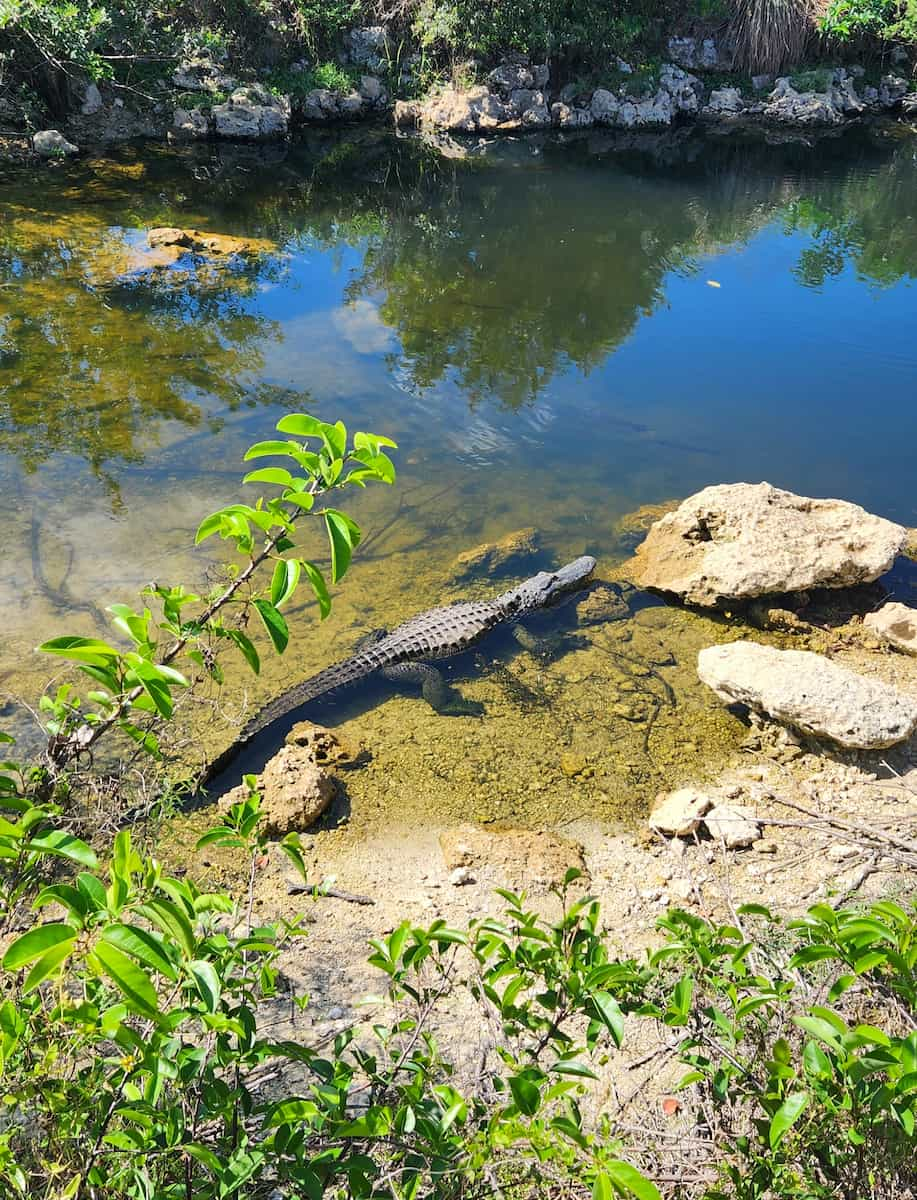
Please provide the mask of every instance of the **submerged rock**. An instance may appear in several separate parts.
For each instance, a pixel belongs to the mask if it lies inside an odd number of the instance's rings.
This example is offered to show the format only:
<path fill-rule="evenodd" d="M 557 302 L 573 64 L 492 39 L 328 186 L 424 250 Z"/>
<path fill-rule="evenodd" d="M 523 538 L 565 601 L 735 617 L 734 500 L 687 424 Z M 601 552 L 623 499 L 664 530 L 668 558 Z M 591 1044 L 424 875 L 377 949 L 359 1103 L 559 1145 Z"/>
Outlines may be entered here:
<path fill-rule="evenodd" d="M 889 685 L 866 678 L 811 651 L 779 650 L 743 640 L 727 645 L 710 647 L 699 652 L 698 677 L 727 703 L 741 703 L 810 734 L 829 739 L 848 749 L 881 749 L 903 741 L 917 729 L 917 702 Z"/>
<path fill-rule="evenodd" d="M 635 575 L 643 586 L 675 594 L 690 604 L 712 607 L 725 600 L 744 600 L 767 594 L 802 591 L 815 587 L 845 587 L 875 580 L 890 567 L 907 540 L 905 528 L 868 513 L 859 506 L 841 500 L 804 498 L 764 482 L 711 486 L 694 495 L 655 524 L 636 552 Z"/>
<path fill-rule="evenodd" d="M 878 611 L 868 614 L 864 620 L 864 626 L 882 639 L 898 649 L 913 654 L 917 654 L 917 611 L 901 603 L 887 603 Z"/>
<path fill-rule="evenodd" d="M 58 130 L 50 129 L 35 133 L 32 140 L 34 151 L 41 157 L 50 158 L 71 156 L 79 153 L 79 147 L 68 141 Z"/>
<path fill-rule="evenodd" d="M 507 534 L 495 541 L 481 544 L 458 555 L 453 564 L 454 573 L 460 576 L 478 573 L 490 573 L 504 569 L 523 560 L 531 558 L 539 553 L 538 535 L 535 527 L 527 527 Z"/>

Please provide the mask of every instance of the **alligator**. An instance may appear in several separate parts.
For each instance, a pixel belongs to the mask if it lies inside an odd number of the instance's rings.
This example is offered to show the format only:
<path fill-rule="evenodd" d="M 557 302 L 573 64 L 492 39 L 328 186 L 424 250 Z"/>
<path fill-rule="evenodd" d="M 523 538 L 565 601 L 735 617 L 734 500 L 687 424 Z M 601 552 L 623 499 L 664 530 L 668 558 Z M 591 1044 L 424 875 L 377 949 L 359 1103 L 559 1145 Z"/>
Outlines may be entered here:
<path fill-rule="evenodd" d="M 597 563 L 591 556 L 582 556 L 554 572 L 542 572 L 489 601 L 467 601 L 434 608 L 412 618 L 388 633 L 380 629 L 364 639 L 350 658 L 326 668 L 292 688 L 268 704 L 245 726 L 236 740 L 207 766 L 199 783 L 206 784 L 222 771 L 243 749 L 272 724 L 312 700 L 378 672 L 390 680 L 420 684 L 424 698 L 439 713 L 470 711 L 456 706 L 445 678 L 430 662 L 458 655 L 472 648 L 497 626 L 516 622 L 530 612 L 552 606 L 566 594 L 587 584 Z"/>

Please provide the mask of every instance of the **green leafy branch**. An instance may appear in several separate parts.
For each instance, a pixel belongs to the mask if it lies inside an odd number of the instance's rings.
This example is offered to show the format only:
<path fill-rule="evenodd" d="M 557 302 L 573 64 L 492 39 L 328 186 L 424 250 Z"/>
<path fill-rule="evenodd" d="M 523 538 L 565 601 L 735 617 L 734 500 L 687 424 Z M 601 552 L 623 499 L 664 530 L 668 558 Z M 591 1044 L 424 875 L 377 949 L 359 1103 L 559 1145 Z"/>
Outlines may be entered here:
<path fill-rule="evenodd" d="M 395 467 L 385 451 L 396 443 L 379 435 L 356 431 L 350 443 L 344 423 L 327 424 L 304 412 L 282 417 L 275 429 L 293 437 L 256 443 L 247 450 L 245 461 L 269 457 L 290 459 L 291 466 L 264 466 L 247 473 L 242 482 L 276 485 L 280 494 L 253 504 L 233 503 L 206 517 L 197 530 L 196 545 L 216 535 L 232 546 L 243 561 L 233 565 L 231 581 L 206 599 L 179 586 L 149 585 L 143 594 L 158 603 L 162 613 L 157 619 L 149 606 L 139 611 L 120 603 L 108 606 L 115 630 L 132 645 L 126 651 L 101 639 L 67 635 L 44 642 L 39 650 L 73 662 L 96 685 L 83 699 L 67 683 L 41 701 L 48 720 L 48 759 L 58 770 L 87 753 L 110 728 L 118 727 L 150 754 L 159 754 L 158 739 L 149 727 L 140 728 L 138 718 L 171 719 L 178 691 L 189 686 L 188 676 L 172 664 L 183 657 L 221 684 L 223 675 L 212 646 L 223 639 L 236 647 L 255 674 L 260 670 L 260 653 L 245 629 L 250 608 L 256 612 L 274 650 L 281 655 L 289 642 L 289 629 L 283 612 L 305 579 L 317 600 L 322 620 L 330 613 L 331 599 L 327 580 L 317 564 L 296 553 L 297 520 L 305 514 L 322 519 L 329 543 L 332 585 L 340 582 L 362 537 L 359 527 L 345 512 L 319 503 L 325 495 L 349 486 L 365 487 L 368 482 L 394 483 Z M 255 574 L 267 563 L 274 563 L 269 585 L 256 589 Z M 231 625 L 224 618 L 231 606 L 239 606 Z"/>

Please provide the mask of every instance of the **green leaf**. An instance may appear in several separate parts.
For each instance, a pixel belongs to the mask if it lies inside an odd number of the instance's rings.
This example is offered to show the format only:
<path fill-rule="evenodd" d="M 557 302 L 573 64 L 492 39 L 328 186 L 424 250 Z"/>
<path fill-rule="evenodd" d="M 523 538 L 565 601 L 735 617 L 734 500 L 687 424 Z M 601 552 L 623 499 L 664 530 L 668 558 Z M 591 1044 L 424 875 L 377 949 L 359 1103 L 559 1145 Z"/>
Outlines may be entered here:
<path fill-rule="evenodd" d="M 95 853 L 85 842 L 63 830 L 53 830 L 30 839 L 27 848 L 67 859 L 78 863 L 83 866 L 93 869 L 97 867 L 97 859 Z"/>
<path fill-rule="evenodd" d="M 806 1092 L 796 1092 L 789 1095 L 772 1118 L 768 1134 L 770 1149 L 774 1149 L 779 1145 L 786 1133 L 799 1117 L 809 1103 L 810 1095 Z"/>
<path fill-rule="evenodd" d="M 262 599 L 255 599 L 253 603 L 278 654 L 283 654 L 289 640 L 289 630 L 283 617 L 271 603 Z"/>
<path fill-rule="evenodd" d="M 295 443 L 276 440 L 268 440 L 251 445 L 244 455 L 244 462 L 255 458 L 275 455 L 292 456 L 291 451 L 296 448 Z"/>
<path fill-rule="evenodd" d="M 56 971 L 71 954 L 76 943 L 76 937 L 71 938 L 52 947 L 34 963 L 25 980 L 23 986 L 24 994 L 30 992 Z"/>
<path fill-rule="evenodd" d="M 345 514 L 333 509 L 326 509 L 323 513 L 331 549 L 332 567 L 332 582 L 338 583 L 350 565 L 353 551 L 359 543 L 361 536 L 360 528 Z"/>
<path fill-rule="evenodd" d="M 49 923 L 32 929 L 19 937 L 10 945 L 3 956 L 2 965 L 6 970 L 16 970 L 43 955 L 54 947 L 73 939 L 76 931 L 72 925 L 61 923 Z"/>
<path fill-rule="evenodd" d="M 541 1100 L 541 1094 L 540 1089 L 534 1081 L 527 1075 L 523 1073 L 509 1078 L 509 1086 L 515 1103 L 520 1112 L 528 1116 L 534 1116 L 540 1106 Z"/>
<path fill-rule="evenodd" d="M 209 1012 L 217 1012 L 221 991 L 220 981 L 213 964 L 205 960 L 196 960 L 188 963 L 188 968 L 195 982 L 197 989 Z"/>
<path fill-rule="evenodd" d="M 803 1065 L 806 1072 L 812 1076 L 826 1078 L 832 1074 L 832 1066 L 831 1061 L 815 1040 L 808 1040 L 805 1046 L 803 1054 Z"/>
<path fill-rule="evenodd" d="M 38 651 L 99 667 L 106 667 L 119 658 L 119 652 L 101 640 L 72 636 L 63 636 L 43 643 L 38 647 Z"/>
<path fill-rule="evenodd" d="M 592 1200 L 613 1200 L 613 1190 L 609 1176 L 604 1172 L 599 1172 L 596 1176 L 593 1186 L 592 1193 Z"/>
<path fill-rule="evenodd" d="M 279 559 L 275 566 L 271 586 L 271 603 L 278 609 L 291 598 L 295 591 L 301 575 L 301 566 L 299 561 L 295 559 Z"/>
<path fill-rule="evenodd" d="M 162 941 L 161 937 L 140 927 L 121 924 L 115 924 L 106 927 L 102 935 L 102 939 L 151 968 L 173 980 L 177 979 L 177 972 Z"/>
<path fill-rule="evenodd" d="M 105 972 L 129 1001 L 145 1014 L 151 1016 L 158 1015 L 158 996 L 149 975 L 126 954 L 110 943 L 100 940 L 94 947 L 95 955 Z"/>
<path fill-rule="evenodd" d="M 306 560 L 300 560 L 301 566 L 308 578 L 319 605 L 320 617 L 323 621 L 329 614 L 331 610 L 331 601 L 326 582 L 322 573 L 314 564 Z"/>
<path fill-rule="evenodd" d="M 293 413 L 285 416 L 277 422 L 276 429 L 280 432 L 289 433 L 298 437 L 311 437 L 324 438 L 324 423 L 308 414 L 304 413 Z"/>
<path fill-rule="evenodd" d="M 255 482 L 273 484 L 285 487 L 290 487 L 293 478 L 290 472 L 284 468 L 276 467 L 266 467 L 247 473 L 242 479 L 243 484 Z"/>
<path fill-rule="evenodd" d="M 623 1014 L 617 1002 L 609 992 L 600 991 L 593 994 L 592 1001 L 598 1017 L 609 1031 L 616 1046 L 621 1047 L 623 1037 L 624 1019 Z"/>
<path fill-rule="evenodd" d="M 226 635 L 241 651 L 248 664 L 256 675 L 260 673 L 260 658 L 256 648 L 247 635 L 240 630 L 229 630 Z"/>
<path fill-rule="evenodd" d="M 599 1077 L 585 1064 L 575 1059 L 559 1059 L 551 1066 L 550 1070 L 555 1073 L 566 1075 L 596 1079 Z"/>
<path fill-rule="evenodd" d="M 661 1200 L 661 1195 L 656 1185 L 630 1164 L 623 1160 L 612 1160 L 606 1164 L 606 1170 L 613 1186 L 621 1194 L 635 1197 L 639 1200 Z"/>

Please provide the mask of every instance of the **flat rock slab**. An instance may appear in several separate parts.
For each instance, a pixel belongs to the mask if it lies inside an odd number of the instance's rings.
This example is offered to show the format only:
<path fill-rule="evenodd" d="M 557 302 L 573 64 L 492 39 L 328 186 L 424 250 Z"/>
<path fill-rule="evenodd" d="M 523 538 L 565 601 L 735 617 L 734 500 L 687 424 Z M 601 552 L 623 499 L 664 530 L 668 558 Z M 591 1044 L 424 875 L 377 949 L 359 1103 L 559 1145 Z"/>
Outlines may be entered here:
<path fill-rule="evenodd" d="M 755 817 L 754 810 L 745 806 L 730 804 L 719 804 L 704 816 L 704 824 L 708 832 L 714 839 L 722 841 L 728 850 L 749 847 L 760 838 L 760 828 Z"/>
<path fill-rule="evenodd" d="M 715 801 L 710 796 L 691 787 L 684 787 L 659 797 L 650 814 L 648 821 L 650 828 L 669 837 L 688 837 L 699 829 L 702 818 L 714 805 Z"/>
<path fill-rule="evenodd" d="M 866 616 L 863 625 L 883 640 L 900 650 L 917 655 L 917 610 L 900 603 L 887 603 L 879 610 Z"/>
<path fill-rule="evenodd" d="M 917 701 L 900 693 L 891 686 L 860 675 L 810 651 L 780 650 L 744 640 L 705 649 L 698 656 L 698 675 L 726 703 L 742 703 L 805 732 L 829 739 L 849 749 L 880 749 L 907 739 L 917 728 Z"/>
<path fill-rule="evenodd" d="M 907 541 L 908 530 L 843 500 L 804 498 L 764 482 L 711 486 L 690 497 L 654 525 L 636 552 L 635 576 L 642 586 L 676 594 L 688 603 L 712 608 L 725 601 L 750 599 L 762 595 L 803 591 L 816 587 L 845 587 L 875 580 L 889 568 Z"/>

